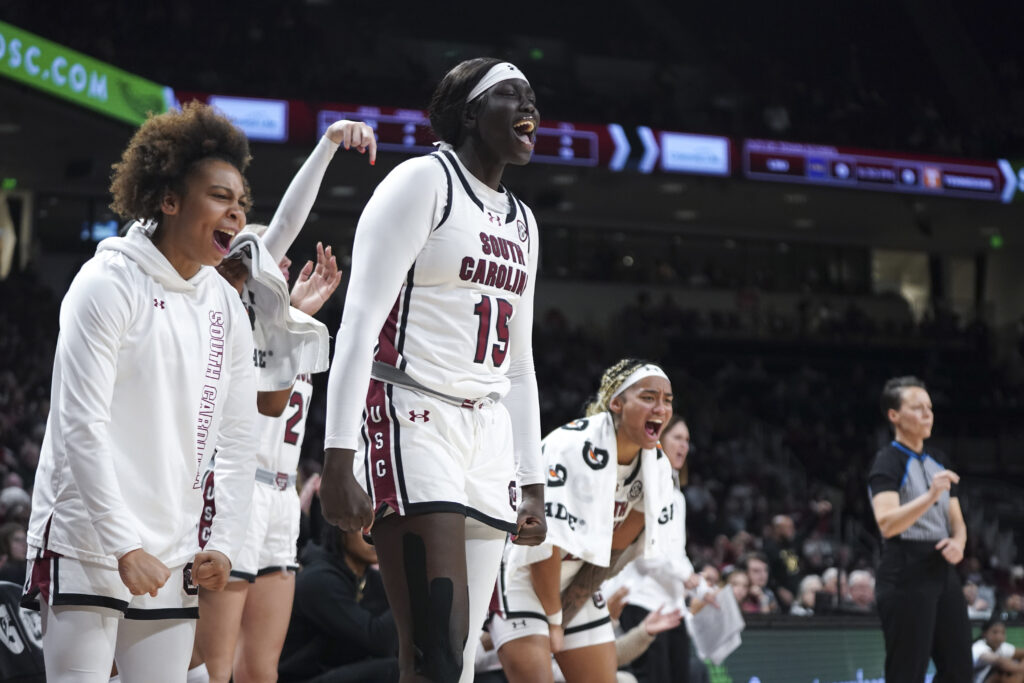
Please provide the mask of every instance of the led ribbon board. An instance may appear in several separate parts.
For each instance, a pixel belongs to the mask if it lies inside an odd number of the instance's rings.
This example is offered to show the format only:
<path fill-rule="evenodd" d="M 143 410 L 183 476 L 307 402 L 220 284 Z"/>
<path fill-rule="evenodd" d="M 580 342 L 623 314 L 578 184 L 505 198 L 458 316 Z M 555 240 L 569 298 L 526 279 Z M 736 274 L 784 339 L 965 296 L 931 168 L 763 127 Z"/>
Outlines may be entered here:
<path fill-rule="evenodd" d="M 821 185 L 903 193 L 1009 202 L 1018 181 L 1003 164 L 993 161 L 953 160 L 850 149 L 832 146 L 749 139 L 743 142 L 743 173 L 749 179 Z"/>

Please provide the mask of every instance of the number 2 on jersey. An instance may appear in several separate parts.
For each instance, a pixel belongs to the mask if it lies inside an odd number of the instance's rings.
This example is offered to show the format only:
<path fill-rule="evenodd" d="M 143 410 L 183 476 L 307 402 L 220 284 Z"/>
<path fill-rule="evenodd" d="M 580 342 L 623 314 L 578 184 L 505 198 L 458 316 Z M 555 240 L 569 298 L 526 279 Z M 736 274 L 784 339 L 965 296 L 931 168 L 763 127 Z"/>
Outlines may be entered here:
<path fill-rule="evenodd" d="M 474 362 L 482 364 L 486 361 L 491 326 L 492 310 L 496 309 L 494 324 L 496 340 L 491 349 L 491 357 L 495 367 L 500 367 L 505 359 L 508 350 L 509 332 L 509 321 L 514 311 L 512 304 L 505 299 L 495 298 L 492 306 L 492 297 L 483 294 L 480 302 L 474 307 L 474 314 L 480 317 Z"/>
<path fill-rule="evenodd" d="M 284 435 L 284 440 L 286 444 L 294 445 L 298 443 L 300 436 L 295 430 L 296 426 L 300 423 L 303 417 L 304 401 L 301 393 L 297 392 L 293 392 L 289 400 L 289 406 L 297 407 L 295 412 L 288 418 Z"/>

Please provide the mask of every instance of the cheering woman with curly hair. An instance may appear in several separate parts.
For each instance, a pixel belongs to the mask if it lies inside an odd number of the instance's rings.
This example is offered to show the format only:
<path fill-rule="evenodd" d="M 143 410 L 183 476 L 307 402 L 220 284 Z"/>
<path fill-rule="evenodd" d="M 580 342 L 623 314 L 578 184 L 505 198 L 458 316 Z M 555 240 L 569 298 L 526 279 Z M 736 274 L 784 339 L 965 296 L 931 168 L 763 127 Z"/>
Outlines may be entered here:
<path fill-rule="evenodd" d="M 61 305 L 49 416 L 35 484 L 30 531 L 30 575 L 25 598 L 42 608 L 44 648 L 48 681 L 107 681 L 114 659 L 123 681 L 184 682 L 197 618 L 197 587 L 223 589 L 244 530 L 253 488 L 256 394 L 250 325 L 236 291 L 216 271 L 235 234 L 243 228 L 250 194 L 242 174 L 250 158 L 246 136 L 206 105 L 193 105 L 148 119 L 137 131 L 114 170 L 112 209 L 135 222 L 124 236 L 104 240 L 73 281 Z M 202 505 L 200 477 L 217 447 L 218 512 L 206 550 L 196 553 L 195 525 Z"/>

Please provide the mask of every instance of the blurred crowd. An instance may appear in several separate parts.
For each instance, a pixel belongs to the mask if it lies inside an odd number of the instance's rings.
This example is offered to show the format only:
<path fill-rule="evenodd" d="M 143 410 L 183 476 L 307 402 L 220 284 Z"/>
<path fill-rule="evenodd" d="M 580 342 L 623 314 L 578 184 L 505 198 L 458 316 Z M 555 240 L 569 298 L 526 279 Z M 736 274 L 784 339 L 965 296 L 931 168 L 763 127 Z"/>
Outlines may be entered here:
<path fill-rule="evenodd" d="M 936 405 L 938 428 L 932 446 L 946 449 L 955 469 L 966 475 L 964 509 L 972 532 L 962 569 L 978 615 L 995 608 L 1018 612 L 1024 577 L 1018 554 L 1021 489 L 1006 485 L 971 496 L 988 479 L 972 475 L 973 460 L 955 447 L 956 437 L 982 434 L 1003 442 L 1018 437 L 1021 387 L 991 362 L 984 325 L 975 322 L 969 329 L 947 320 L 941 335 L 935 317 L 888 328 L 869 345 L 862 339 L 871 322 L 810 325 L 791 337 L 731 323 L 735 310 L 704 316 L 666 301 L 656 306 L 645 295 L 611 316 L 606 327 L 571 325 L 563 312 L 552 308 L 537 318 L 535 329 L 535 354 L 545 432 L 577 417 L 605 366 L 622 356 L 646 357 L 661 362 L 676 386 L 676 411 L 688 421 L 694 444 L 684 475 L 691 557 L 717 580 L 748 584 L 746 606 L 804 613 L 820 608 L 842 609 L 862 601 L 880 545 L 866 494 L 866 474 L 875 450 L 889 437 L 876 408 L 879 388 L 889 375 L 915 373 L 927 381 Z M 59 300 L 28 271 L 0 283 L 2 364 L 0 380 L 0 578 L 24 571 L 24 531 L 35 468 L 45 427 Z M 319 470 L 324 419 L 322 401 L 312 405 L 300 470 L 307 479 Z M 322 315 L 329 327 L 336 330 L 341 305 L 334 302 Z M 861 319 L 848 313 L 839 320 Z M 608 332 L 629 329 L 629 335 Z"/>
<path fill-rule="evenodd" d="M 0 429 L 0 580 L 23 584 L 26 553 L 26 533 L 30 510 L 31 492 L 49 408 L 50 382 L 58 325 L 58 299 L 31 275 L 14 274 L 7 280 L 0 282 L 0 331 Z"/>

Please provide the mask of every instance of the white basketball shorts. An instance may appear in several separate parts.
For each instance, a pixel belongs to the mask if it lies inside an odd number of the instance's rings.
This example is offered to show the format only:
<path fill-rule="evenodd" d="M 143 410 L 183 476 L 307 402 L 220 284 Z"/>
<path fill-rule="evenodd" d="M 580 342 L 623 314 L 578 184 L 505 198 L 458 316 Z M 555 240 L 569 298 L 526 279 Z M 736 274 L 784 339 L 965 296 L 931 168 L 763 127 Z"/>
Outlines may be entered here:
<path fill-rule="evenodd" d="M 122 613 L 127 619 L 198 619 L 198 603 L 197 588 L 190 584 L 191 563 L 171 569 L 171 576 L 154 598 L 149 595 L 134 596 L 122 581 L 117 569 L 52 553 L 46 552 L 40 557 L 30 558 L 27 564 L 25 594 L 22 601 L 23 607 L 39 609 L 41 601 L 53 606 L 81 606 L 104 607 Z"/>
<path fill-rule="evenodd" d="M 254 487 L 249 522 L 246 529 L 246 539 L 232 566 L 230 580 L 244 580 L 252 583 L 257 577 L 277 571 L 292 571 L 298 569 L 297 546 L 300 529 L 300 501 L 294 485 L 271 485 L 258 481 Z M 209 537 L 209 530 L 216 513 L 216 502 L 213 470 L 207 470 L 203 481 L 204 503 L 203 513 L 199 525 L 199 537 L 200 547 L 204 547 Z"/>
<path fill-rule="evenodd" d="M 461 407 L 414 390 L 371 379 L 362 429 L 363 457 L 355 459 L 354 470 L 356 478 L 371 497 L 375 514 L 379 517 L 393 512 L 403 516 L 436 512 L 457 512 L 506 532 L 514 532 L 516 520 L 516 492 L 511 423 L 504 405 L 485 400 L 473 406 Z"/>
<path fill-rule="evenodd" d="M 532 635 L 549 636 L 549 627 L 543 607 L 533 588 L 528 566 L 510 570 L 505 566 L 499 578 L 499 593 L 501 611 L 494 614 L 490 622 L 489 630 L 496 649 L 500 649 L 506 642 Z M 563 650 L 571 650 L 615 641 L 615 637 L 606 603 L 601 593 L 597 592 L 583 606 L 573 619 L 564 625 Z M 577 560 L 564 560 L 561 567 L 560 591 L 565 590 L 583 563 Z"/>

